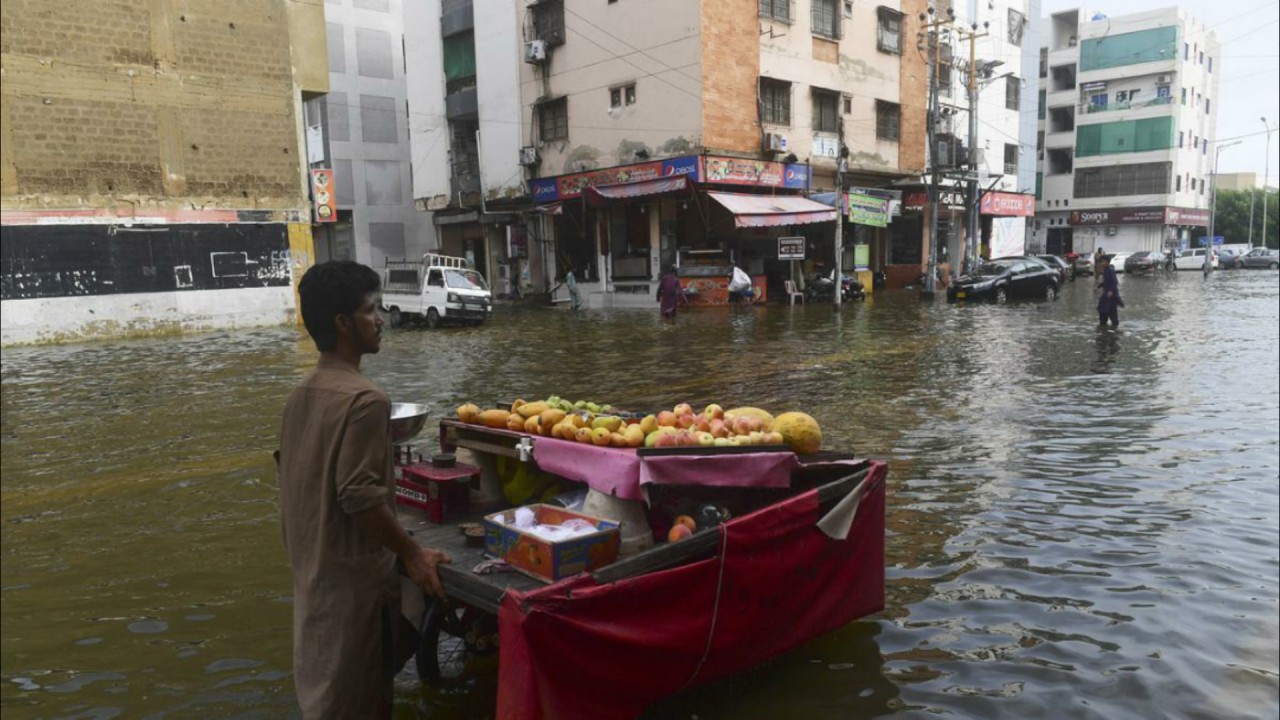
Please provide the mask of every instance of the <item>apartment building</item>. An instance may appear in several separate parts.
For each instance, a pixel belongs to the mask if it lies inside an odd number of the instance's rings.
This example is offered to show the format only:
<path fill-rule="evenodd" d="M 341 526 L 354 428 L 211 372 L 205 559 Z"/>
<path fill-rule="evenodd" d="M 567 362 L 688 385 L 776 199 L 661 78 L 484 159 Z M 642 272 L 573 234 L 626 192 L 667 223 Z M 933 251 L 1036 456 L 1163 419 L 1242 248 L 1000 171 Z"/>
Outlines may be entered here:
<path fill-rule="evenodd" d="M 434 228 L 426 215 L 416 210 L 411 187 L 411 173 L 405 48 L 403 31 L 404 15 L 401 0 L 324 0 L 329 69 L 329 94 L 307 101 L 307 125 L 321 142 L 312 148 L 311 167 L 332 169 L 336 220 L 319 227 L 316 236 L 316 260 L 350 259 L 381 269 L 387 259 L 416 258 L 436 247 Z"/>
<path fill-rule="evenodd" d="M 67 341 L 141 333 L 277 324 L 295 319 L 294 283 L 311 262 L 311 206 L 302 120 L 303 98 L 328 90 L 323 11 L 319 4 L 271 0 L 249 4 L 192 4 L 173 0 L 108 4 L 78 0 L 52 4 L 35 0 L 8 0 L 0 17 L 0 61 L 5 69 L 0 91 L 0 237 L 0 338 L 4 344 Z"/>
<path fill-rule="evenodd" d="M 592 305 L 650 305 L 662 266 L 678 267 L 682 283 L 709 291 L 734 262 L 749 270 L 767 290 L 804 271 L 833 264 L 834 209 L 809 199 L 817 191 L 832 191 L 843 154 L 843 183 L 868 199 L 867 225 L 851 228 L 846 267 L 902 262 L 918 278 L 924 253 L 920 228 L 894 239 L 901 194 L 892 184 L 919 176 L 924 168 L 924 113 L 927 67 L 913 48 L 923 1 L 871 5 L 835 0 L 733 0 L 499 1 L 428 2 L 407 12 L 410 114 L 424 113 L 411 129 L 416 201 L 434 216 L 444 247 L 462 247 L 498 281 L 551 289 L 571 268 Z M 780 259 L 778 237 L 804 237 L 804 265 Z"/>
<path fill-rule="evenodd" d="M 1040 73 L 1046 85 L 1039 98 L 1040 132 L 1038 136 L 1037 239 L 1049 253 L 1089 253 L 1100 247 L 1109 252 L 1132 252 L 1187 245 L 1193 228 L 1208 226 L 1221 55 L 1216 34 L 1179 8 L 1116 16 L 1075 9 L 1054 14 L 1045 20 Z"/>

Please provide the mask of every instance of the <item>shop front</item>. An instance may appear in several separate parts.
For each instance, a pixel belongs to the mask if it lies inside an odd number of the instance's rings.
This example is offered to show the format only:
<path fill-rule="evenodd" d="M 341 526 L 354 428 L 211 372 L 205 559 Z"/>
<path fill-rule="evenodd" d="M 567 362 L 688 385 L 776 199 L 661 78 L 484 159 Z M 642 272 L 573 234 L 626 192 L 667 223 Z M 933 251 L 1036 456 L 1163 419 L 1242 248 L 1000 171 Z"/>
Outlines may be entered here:
<path fill-rule="evenodd" d="M 1100 247 L 1109 253 L 1123 252 L 1160 251 L 1177 247 L 1188 248 L 1193 228 L 1207 228 L 1209 221 L 1209 212 L 1206 208 L 1154 207 L 1130 207 L 1072 211 L 1069 218 L 1076 244 L 1076 252 L 1092 252 Z"/>
<path fill-rule="evenodd" d="M 809 166 L 709 156 L 688 156 L 530 181 L 530 196 L 542 207 L 554 207 L 554 277 L 561 282 L 571 268 L 586 303 L 592 307 L 656 307 L 656 290 L 660 274 L 668 267 L 677 274 L 695 305 L 725 304 L 732 265 L 738 265 L 753 276 L 759 301 L 780 290 L 787 268 L 777 257 L 777 238 L 794 233 L 794 226 L 834 220 L 834 211 L 802 197 L 808 182 Z"/>
<path fill-rule="evenodd" d="M 981 243 L 978 256 L 986 259 L 1022 255 L 1026 253 L 1028 219 L 1035 215 L 1035 196 L 1030 194 L 990 191 L 982 194 L 979 203 L 981 230 Z"/>
<path fill-rule="evenodd" d="M 928 190 L 915 189 L 904 192 L 901 217 L 895 218 L 889 229 L 889 256 L 885 271 L 888 288 L 899 288 L 918 285 L 927 271 L 930 234 Z M 962 189 L 951 187 L 939 188 L 938 205 L 937 241 L 935 257 L 938 275 L 944 284 L 949 276 L 951 258 L 958 255 L 963 246 L 965 197 Z"/>

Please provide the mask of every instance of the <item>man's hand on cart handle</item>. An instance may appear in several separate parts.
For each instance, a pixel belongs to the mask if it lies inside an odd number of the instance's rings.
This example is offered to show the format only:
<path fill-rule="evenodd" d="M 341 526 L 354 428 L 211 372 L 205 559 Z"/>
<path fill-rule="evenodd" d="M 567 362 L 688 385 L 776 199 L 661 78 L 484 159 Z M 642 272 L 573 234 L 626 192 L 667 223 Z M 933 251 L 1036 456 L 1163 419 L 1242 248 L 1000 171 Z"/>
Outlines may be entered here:
<path fill-rule="evenodd" d="M 432 595 L 442 601 L 448 601 L 439 577 L 438 568 L 439 564 L 451 564 L 451 559 L 446 553 L 425 547 L 418 547 L 416 552 L 403 559 L 406 574 L 424 593 Z"/>

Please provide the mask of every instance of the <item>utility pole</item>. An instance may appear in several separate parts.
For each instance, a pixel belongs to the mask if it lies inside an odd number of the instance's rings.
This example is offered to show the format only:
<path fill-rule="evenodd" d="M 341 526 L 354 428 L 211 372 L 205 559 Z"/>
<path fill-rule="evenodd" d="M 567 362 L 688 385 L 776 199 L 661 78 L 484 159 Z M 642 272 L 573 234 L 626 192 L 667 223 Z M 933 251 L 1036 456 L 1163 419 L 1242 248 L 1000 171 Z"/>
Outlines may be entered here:
<path fill-rule="evenodd" d="M 969 44 L 968 80 L 967 84 L 969 112 L 968 123 L 968 167 L 971 175 L 967 182 L 967 193 L 966 204 L 968 220 L 965 247 L 962 260 L 953 264 L 952 277 L 958 278 L 962 269 L 967 270 L 972 265 L 977 254 L 977 245 L 980 229 L 978 182 L 978 165 L 976 161 L 978 100 L 976 45 L 978 39 L 988 36 L 989 22 L 983 22 L 983 32 L 979 34 L 976 21 L 969 31 L 959 30 L 961 40 L 967 40 Z"/>
<path fill-rule="evenodd" d="M 1214 254 L 1214 236 L 1216 213 L 1216 191 L 1217 169 L 1221 151 L 1226 148 L 1239 144 L 1243 141 L 1236 141 L 1222 145 L 1218 145 L 1215 149 L 1215 158 L 1212 170 L 1210 194 L 1209 223 L 1208 234 L 1206 238 L 1206 244 L 1205 259 L 1203 267 L 1203 274 L 1206 279 L 1212 270 L 1212 261 Z"/>
<path fill-rule="evenodd" d="M 1268 123 L 1265 117 L 1260 118 L 1266 128 L 1266 146 L 1264 166 L 1264 176 L 1262 185 L 1263 193 L 1263 206 L 1261 232 L 1262 243 L 1264 247 L 1268 246 L 1268 240 L 1266 232 L 1267 222 L 1268 199 L 1269 183 L 1269 147 L 1272 128 Z"/>
<path fill-rule="evenodd" d="M 930 162 L 931 179 L 928 191 L 930 221 L 927 272 L 921 295 L 923 299 L 932 299 L 936 293 L 939 187 L 940 179 L 937 152 L 938 148 L 935 141 L 938 112 L 938 51 L 939 29 L 950 22 L 954 15 L 954 11 L 948 8 L 949 20 L 931 19 L 936 10 L 931 6 L 927 11 L 927 15 L 921 15 L 928 44 L 929 80 L 929 89 L 926 136 L 929 144 L 927 151 Z"/>
<path fill-rule="evenodd" d="M 839 129 L 838 142 L 836 184 L 836 204 L 837 214 L 834 241 L 835 258 L 833 280 L 833 301 L 834 309 L 839 310 L 842 304 L 843 274 L 842 264 L 843 242 L 844 209 L 845 203 L 843 181 L 843 174 L 847 164 L 848 151 L 844 144 L 844 122 L 843 115 L 838 115 Z"/>

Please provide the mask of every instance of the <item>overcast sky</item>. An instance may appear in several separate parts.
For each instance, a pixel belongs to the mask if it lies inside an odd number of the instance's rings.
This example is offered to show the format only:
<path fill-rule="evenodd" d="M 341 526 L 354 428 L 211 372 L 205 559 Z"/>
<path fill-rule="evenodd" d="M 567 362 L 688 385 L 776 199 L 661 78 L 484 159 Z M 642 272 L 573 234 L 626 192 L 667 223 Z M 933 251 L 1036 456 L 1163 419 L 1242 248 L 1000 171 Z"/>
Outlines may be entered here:
<path fill-rule="evenodd" d="M 1259 176 L 1263 175 L 1267 144 L 1262 116 L 1274 130 L 1280 122 L 1280 6 L 1277 0 L 1187 0 L 1181 3 L 1156 0 L 1114 0 L 1086 5 L 1065 0 L 1041 0 L 1042 18 L 1062 10 L 1081 7 L 1115 16 L 1180 5 L 1215 33 L 1222 46 L 1222 59 L 1215 60 L 1214 71 L 1221 67 L 1219 95 L 1213 103 L 1217 116 L 1217 137 L 1224 142 L 1229 138 L 1248 135 L 1241 144 L 1222 151 L 1218 172 L 1256 172 Z M 1274 186 L 1280 176 L 1280 130 L 1271 132 L 1269 175 Z"/>

